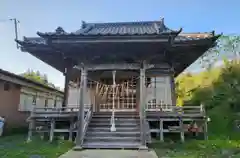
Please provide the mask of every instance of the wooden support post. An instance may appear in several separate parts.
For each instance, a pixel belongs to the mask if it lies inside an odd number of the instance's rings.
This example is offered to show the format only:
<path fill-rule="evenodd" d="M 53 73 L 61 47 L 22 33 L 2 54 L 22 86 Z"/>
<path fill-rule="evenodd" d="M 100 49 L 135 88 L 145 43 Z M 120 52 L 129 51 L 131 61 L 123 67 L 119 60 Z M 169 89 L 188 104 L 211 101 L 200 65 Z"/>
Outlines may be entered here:
<path fill-rule="evenodd" d="M 33 132 L 33 130 L 37 130 L 35 128 L 35 121 L 33 117 L 35 113 L 35 108 L 36 108 L 34 104 L 33 107 L 32 107 L 30 116 L 29 125 L 28 135 L 27 142 L 30 142 L 32 138 Z"/>
<path fill-rule="evenodd" d="M 160 141 L 163 142 L 164 142 L 164 138 L 163 127 L 163 119 L 160 119 Z"/>
<path fill-rule="evenodd" d="M 50 132 L 49 141 L 52 142 L 54 138 L 55 122 L 55 120 L 53 119 L 51 119 Z"/>
<path fill-rule="evenodd" d="M 207 140 L 208 140 L 208 119 L 206 117 L 204 120 L 204 139 Z"/>
<path fill-rule="evenodd" d="M 180 128 L 180 132 L 181 142 L 184 142 L 185 141 L 184 132 L 183 120 L 181 117 L 179 121 Z"/>
<path fill-rule="evenodd" d="M 74 123 L 73 118 L 71 118 L 70 123 L 69 136 L 69 141 L 72 141 L 73 139 L 73 135 Z"/>
<path fill-rule="evenodd" d="M 28 135 L 27 142 L 29 142 L 33 139 L 32 138 L 34 127 L 34 121 L 32 118 L 29 122 L 29 126 Z"/>
<path fill-rule="evenodd" d="M 87 87 L 87 70 L 84 68 L 82 68 L 81 72 L 81 76 L 80 93 L 80 99 L 79 104 L 78 121 L 78 129 L 76 141 L 76 145 L 78 146 L 79 149 L 81 147 L 83 139 L 83 135 L 84 119 L 84 109 L 85 99 Z"/>

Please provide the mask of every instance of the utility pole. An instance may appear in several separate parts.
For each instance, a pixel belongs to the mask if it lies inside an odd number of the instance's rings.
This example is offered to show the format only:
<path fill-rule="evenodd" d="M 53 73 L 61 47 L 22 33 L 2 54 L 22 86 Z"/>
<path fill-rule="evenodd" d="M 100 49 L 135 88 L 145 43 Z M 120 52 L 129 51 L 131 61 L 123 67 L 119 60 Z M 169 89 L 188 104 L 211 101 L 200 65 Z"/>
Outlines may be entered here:
<path fill-rule="evenodd" d="M 14 22 L 15 36 L 15 40 L 18 40 L 18 23 L 20 23 L 20 21 L 15 18 L 11 18 L 13 19 L 9 19 L 9 20 Z M 17 42 L 16 45 L 17 49 L 19 49 L 19 46 Z"/>

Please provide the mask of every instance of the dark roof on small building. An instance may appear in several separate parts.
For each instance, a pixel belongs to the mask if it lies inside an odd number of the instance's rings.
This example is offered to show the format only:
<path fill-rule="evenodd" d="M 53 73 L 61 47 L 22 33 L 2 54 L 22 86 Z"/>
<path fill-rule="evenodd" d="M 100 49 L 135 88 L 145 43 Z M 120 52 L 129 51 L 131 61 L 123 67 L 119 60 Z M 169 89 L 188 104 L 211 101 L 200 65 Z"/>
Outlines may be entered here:
<path fill-rule="evenodd" d="M 0 69 L 0 75 L 2 74 L 10 77 L 13 78 L 20 80 L 24 82 L 32 84 L 36 86 L 41 87 L 48 90 L 57 92 L 63 94 L 63 92 L 55 88 L 48 86 L 32 80 L 30 79 L 28 79 L 22 76 L 18 75 L 15 74 L 5 70 Z"/>

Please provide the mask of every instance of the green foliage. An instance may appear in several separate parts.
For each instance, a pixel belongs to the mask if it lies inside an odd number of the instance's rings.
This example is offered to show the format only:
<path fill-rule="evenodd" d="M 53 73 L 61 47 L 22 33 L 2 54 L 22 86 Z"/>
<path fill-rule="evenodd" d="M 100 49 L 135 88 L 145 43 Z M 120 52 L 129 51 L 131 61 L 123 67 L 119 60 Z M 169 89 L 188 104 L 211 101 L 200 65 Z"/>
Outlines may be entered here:
<path fill-rule="evenodd" d="M 40 83 L 46 85 L 48 85 L 48 79 L 46 75 L 45 74 L 41 74 L 39 71 L 27 70 L 28 71 L 20 75 L 26 78 Z"/>
<path fill-rule="evenodd" d="M 35 71 L 28 69 L 27 72 L 26 72 L 20 75 L 26 78 L 42 84 L 45 85 L 58 89 L 60 89 L 60 88 L 55 86 L 54 84 L 49 82 L 48 79 L 47 75 L 45 74 L 40 73 L 39 71 Z"/>
<path fill-rule="evenodd" d="M 240 121 L 239 115 L 238 118 L 235 114 L 240 112 L 240 59 L 235 59 L 229 62 L 225 57 L 223 66 L 217 67 L 208 66 L 213 63 L 206 62 L 206 70 L 197 74 L 182 74 L 178 77 L 176 81 L 177 89 L 176 89 L 178 97 L 182 98 L 185 104 L 198 105 L 202 103 L 206 106 L 207 114 L 212 120 L 209 124 L 209 131 L 211 137 L 220 137 L 224 139 L 240 139 L 239 131 L 238 134 L 234 129 L 234 120 L 239 119 Z M 229 37 L 231 36 L 223 36 L 221 41 L 211 54 L 216 52 L 221 53 L 230 51 L 236 55 L 238 55 L 240 48 L 240 40 L 239 36 Z"/>
<path fill-rule="evenodd" d="M 206 69 L 210 69 L 212 68 L 214 63 L 220 59 L 219 57 L 230 58 L 228 57 L 235 56 L 239 56 L 240 44 L 240 36 L 238 35 L 233 35 L 229 36 L 225 35 L 222 35 L 218 40 L 216 46 L 208 50 L 201 58 L 201 60 L 199 60 L 199 64 L 204 68 Z"/>

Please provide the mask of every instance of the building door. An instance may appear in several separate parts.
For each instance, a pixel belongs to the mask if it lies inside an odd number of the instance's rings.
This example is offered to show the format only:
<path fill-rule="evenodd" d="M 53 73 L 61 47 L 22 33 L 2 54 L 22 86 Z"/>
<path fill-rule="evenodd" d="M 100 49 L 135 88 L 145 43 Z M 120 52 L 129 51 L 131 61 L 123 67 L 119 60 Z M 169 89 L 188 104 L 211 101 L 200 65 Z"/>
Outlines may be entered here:
<path fill-rule="evenodd" d="M 102 100 L 100 104 L 99 105 L 99 111 L 112 111 L 114 108 L 116 112 L 117 111 L 136 111 L 137 105 L 137 82 L 136 77 L 129 77 L 131 78 L 123 79 L 116 79 L 116 87 L 114 88 L 109 81 L 106 80 L 105 82 L 103 79 L 102 83 L 106 83 L 105 86 L 106 84 L 105 88 L 102 86 L 101 94 L 100 95 L 102 96 Z"/>

